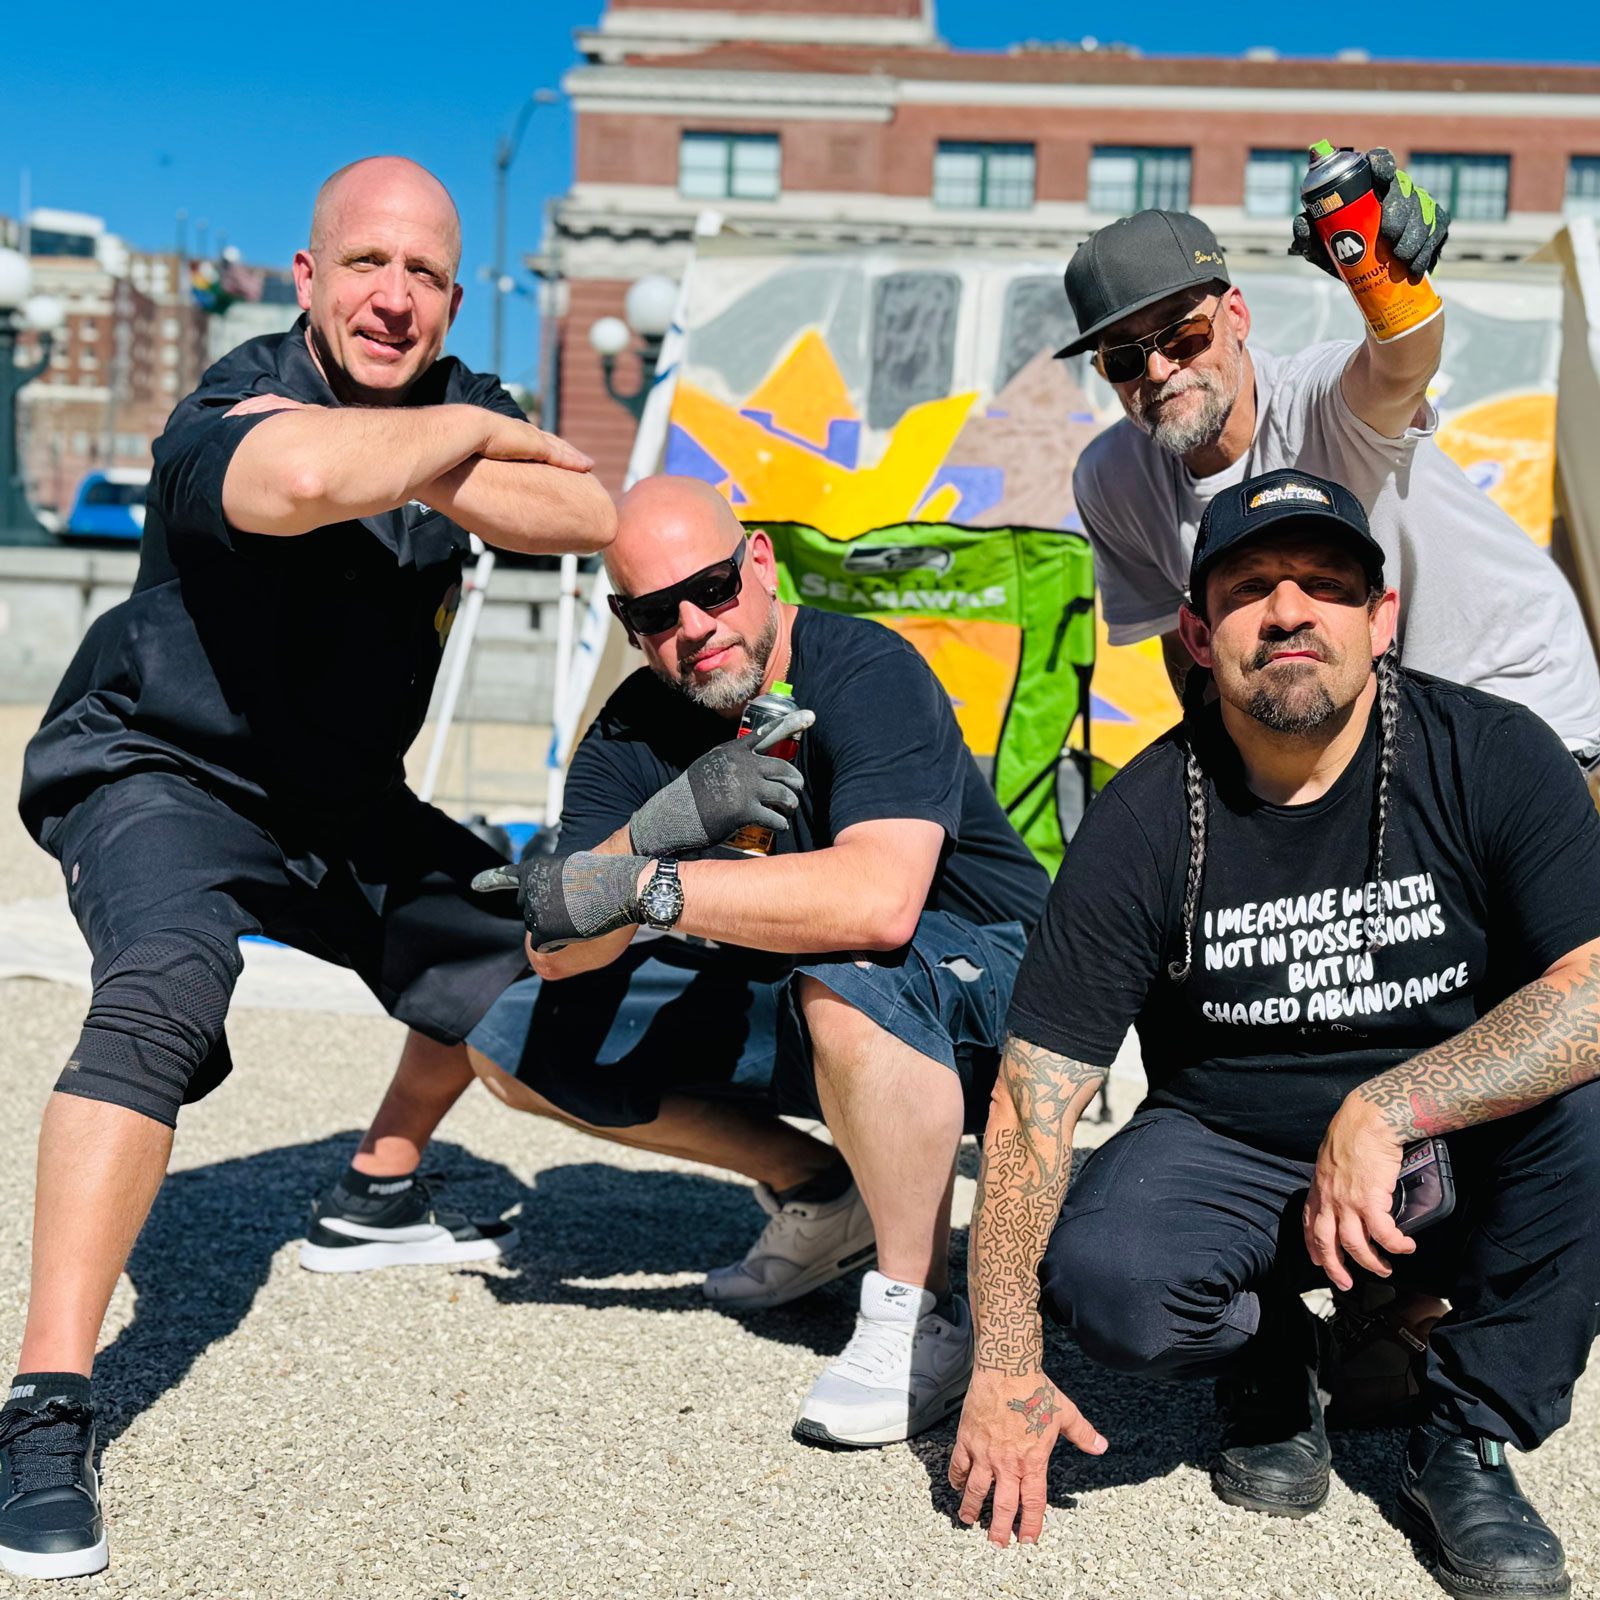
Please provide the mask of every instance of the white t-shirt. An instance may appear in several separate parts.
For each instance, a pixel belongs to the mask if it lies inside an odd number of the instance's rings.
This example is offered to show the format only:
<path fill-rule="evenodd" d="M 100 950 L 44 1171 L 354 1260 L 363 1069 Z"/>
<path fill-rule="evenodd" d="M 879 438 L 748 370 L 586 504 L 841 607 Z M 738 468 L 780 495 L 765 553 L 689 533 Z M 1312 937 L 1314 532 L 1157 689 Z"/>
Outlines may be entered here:
<path fill-rule="evenodd" d="M 1112 644 L 1131 644 L 1175 629 L 1201 514 L 1220 489 L 1271 469 L 1297 468 L 1346 485 L 1362 503 L 1386 558 L 1386 578 L 1399 590 L 1401 655 L 1409 667 L 1522 703 L 1540 715 L 1573 750 L 1600 745 L 1600 674 L 1575 595 L 1557 567 L 1432 441 L 1439 421 L 1430 403 L 1400 438 L 1384 437 L 1353 414 L 1339 383 L 1356 345 L 1330 341 L 1283 359 L 1255 350 L 1257 429 L 1246 456 L 1219 474 L 1200 479 L 1125 418 L 1092 440 L 1073 474 L 1077 510 L 1094 547 L 1102 604 Z"/>

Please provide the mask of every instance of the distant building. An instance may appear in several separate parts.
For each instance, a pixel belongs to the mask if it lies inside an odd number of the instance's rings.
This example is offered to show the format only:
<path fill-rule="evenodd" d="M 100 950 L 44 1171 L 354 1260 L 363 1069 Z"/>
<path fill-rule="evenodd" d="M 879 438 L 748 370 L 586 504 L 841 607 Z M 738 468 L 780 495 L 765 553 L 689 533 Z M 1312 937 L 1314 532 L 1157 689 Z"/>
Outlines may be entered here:
<path fill-rule="evenodd" d="M 914 246 L 1066 257 L 1081 239 L 1114 216 L 1152 205 L 1200 212 L 1234 256 L 1281 256 L 1309 142 L 1321 137 L 1360 147 L 1386 143 L 1454 213 L 1451 264 L 1520 260 L 1546 241 L 1572 211 L 1600 212 L 1600 68 L 1374 62 L 1355 51 L 1320 60 L 1281 59 L 1265 48 L 1238 58 L 1147 57 L 1120 45 L 1021 43 L 1002 53 L 953 52 L 934 32 L 931 0 L 609 0 L 597 26 L 578 35 L 585 61 L 565 79 L 575 117 L 575 176 L 532 268 L 556 279 L 560 431 L 595 456 L 609 483 L 620 482 L 633 428 L 605 392 L 587 332 L 598 317 L 620 314 L 627 285 L 645 272 L 681 273 L 695 215 L 714 207 L 744 234 L 783 245 Z M 625 357 L 617 381 L 634 381 Z"/>
<path fill-rule="evenodd" d="M 22 223 L 5 222 L 0 237 L 30 256 L 36 293 L 59 299 L 65 311 L 64 325 L 55 335 L 49 369 L 22 391 L 23 463 L 31 497 L 38 508 L 65 515 L 84 473 L 100 467 L 149 468 L 152 444 L 175 405 L 211 363 L 246 339 L 287 328 L 298 314 L 291 275 L 277 268 L 254 268 L 229 259 L 216 268 L 169 252 L 143 253 L 107 231 L 103 218 L 76 212 L 35 208 Z M 195 299 L 196 271 L 217 279 L 225 309 L 210 315 Z"/>

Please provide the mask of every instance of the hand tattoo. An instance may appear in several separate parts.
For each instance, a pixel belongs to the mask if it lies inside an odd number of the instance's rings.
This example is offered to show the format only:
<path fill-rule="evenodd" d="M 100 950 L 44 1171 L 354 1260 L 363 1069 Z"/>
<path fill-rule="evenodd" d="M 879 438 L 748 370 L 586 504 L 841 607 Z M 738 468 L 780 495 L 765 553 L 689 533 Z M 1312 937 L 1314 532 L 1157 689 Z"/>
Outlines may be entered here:
<path fill-rule="evenodd" d="M 1063 1057 L 1011 1036 L 1007 1038 L 1000 1070 L 1002 1091 L 1010 1105 L 997 1104 L 986 1132 L 978 1181 L 978 1197 L 969 1239 L 969 1275 L 977 1327 L 976 1363 L 982 1368 L 1019 1376 L 1039 1371 L 1044 1353 L 1038 1305 L 1038 1267 L 1065 1197 L 1073 1155 L 1066 1123 L 1075 1106 L 1080 1110 L 1104 1078 L 1106 1069 Z"/>
<path fill-rule="evenodd" d="M 1036 1389 L 1032 1395 L 1022 1400 L 1014 1399 L 1008 1402 L 1008 1409 L 1022 1414 L 1026 1420 L 1026 1430 L 1031 1435 L 1043 1435 L 1054 1422 L 1057 1397 L 1052 1385 L 1046 1384 Z"/>
<path fill-rule="evenodd" d="M 1363 1084 L 1357 1092 L 1377 1110 L 1399 1141 L 1407 1143 L 1520 1112 L 1600 1076 L 1600 953 L 1591 952 L 1575 970 L 1541 978 L 1524 986 L 1459 1035 L 1429 1049 Z"/>

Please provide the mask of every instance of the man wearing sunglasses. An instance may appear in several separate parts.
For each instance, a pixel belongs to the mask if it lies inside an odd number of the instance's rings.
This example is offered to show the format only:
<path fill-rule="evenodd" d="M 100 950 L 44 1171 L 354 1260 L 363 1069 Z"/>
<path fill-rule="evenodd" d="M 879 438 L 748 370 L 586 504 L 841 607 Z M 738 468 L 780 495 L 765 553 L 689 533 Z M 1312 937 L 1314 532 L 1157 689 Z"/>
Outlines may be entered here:
<path fill-rule="evenodd" d="M 1077 510 L 1095 551 L 1098 584 L 1112 644 L 1132 644 L 1158 635 L 1176 688 L 1189 667 L 1176 627 L 1200 516 L 1217 492 L 1265 471 L 1295 467 L 1345 484 L 1358 497 L 1392 570 L 1403 575 L 1400 641 L 1405 665 L 1524 703 L 1546 720 L 1586 767 L 1600 754 L 1600 675 L 1574 594 L 1554 563 L 1441 451 L 1434 439 L 1439 417 L 1425 395 L 1440 362 L 1444 315 L 1400 339 L 1324 342 L 1284 358 L 1249 347 L 1250 311 L 1208 226 L 1189 213 L 1148 210 L 1116 221 L 1091 236 L 1073 255 L 1064 279 L 1080 334 L 1058 354 L 1088 353 L 1122 404 L 1126 416 L 1088 445 L 1073 475 Z M 1383 194 L 1384 231 L 1402 264 L 1418 274 L 1434 268 L 1448 228 L 1449 217 L 1397 170 L 1387 150 L 1369 154 Z M 1326 252 L 1301 217 L 1291 251 L 1332 272 Z"/>
<path fill-rule="evenodd" d="M 695 479 L 648 479 L 625 497 L 608 563 L 618 617 L 647 662 L 614 694 L 577 748 L 567 777 L 560 855 L 487 875 L 486 888 L 517 889 L 537 980 L 513 986 L 467 1040 L 475 1068 L 505 1103 L 621 1141 L 745 1174 L 770 1221 L 742 1262 L 710 1272 L 703 1293 L 716 1306 L 751 1311 L 780 1305 L 878 1258 L 862 1285 L 856 1334 L 805 1397 L 794 1430 L 803 1441 L 864 1446 L 906 1439 L 959 1408 L 971 1367 L 971 1317 L 948 1281 L 949 1206 L 955 1154 L 963 1130 L 981 1127 L 1013 974 L 1049 886 L 965 749 L 948 697 L 915 649 L 878 623 L 779 602 L 773 546 L 761 530 L 746 536 L 727 501 Z M 792 684 L 799 709 L 776 732 L 806 730 L 793 764 L 760 755 L 733 736 L 746 703 L 781 680 Z M 744 822 L 777 829 L 775 851 L 765 860 L 717 847 Z M 833 1145 L 796 1130 L 778 1111 L 826 1121 Z"/>

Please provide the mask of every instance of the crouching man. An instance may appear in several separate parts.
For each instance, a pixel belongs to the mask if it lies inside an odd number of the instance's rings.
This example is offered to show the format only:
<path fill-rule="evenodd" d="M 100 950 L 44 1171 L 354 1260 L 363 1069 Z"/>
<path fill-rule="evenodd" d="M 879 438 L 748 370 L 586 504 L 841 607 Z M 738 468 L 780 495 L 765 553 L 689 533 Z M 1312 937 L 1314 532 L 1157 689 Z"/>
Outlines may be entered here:
<path fill-rule="evenodd" d="M 1107 1443 L 1042 1371 L 1042 1309 L 1104 1365 L 1157 1379 L 1216 1378 L 1222 1437 L 1211 1480 L 1225 1501 L 1285 1517 L 1317 1511 L 1328 1492 L 1329 1450 L 1317 1392 L 1317 1329 L 1298 1296 L 1323 1273 L 1339 1295 L 1368 1273 L 1449 1297 L 1454 1307 L 1432 1334 L 1422 1381 L 1429 1412 L 1410 1434 L 1401 1468 L 1399 1506 L 1455 1595 L 1566 1595 L 1562 1544 L 1520 1492 L 1503 1446 L 1534 1449 L 1564 1423 L 1598 1323 L 1600 1254 L 1593 1223 L 1600 1187 L 1600 822 L 1561 740 L 1523 707 L 1398 668 L 1392 647 L 1398 603 L 1359 505 L 1341 486 L 1295 472 L 1271 472 L 1215 496 L 1200 527 L 1180 629 L 1193 660 L 1182 723 L 1116 777 L 1078 831 L 1018 979 L 988 1128 L 972 1249 L 977 1366 L 949 1471 L 970 1524 L 993 1491 L 992 1540 L 1039 1536 L 1048 1458 L 1058 1433 L 1095 1454 Z M 1073 1129 L 1130 1024 L 1138 1027 L 1151 1092 L 1130 1124 L 1095 1154 L 1067 1199 Z M 1428 1136 L 1444 1136 L 1458 1189 L 1455 1211 L 1408 1237 L 1390 1209 L 1404 1149 Z"/>
<path fill-rule="evenodd" d="M 734 1170 L 755 1179 L 770 1222 L 742 1263 L 710 1273 L 704 1293 L 720 1305 L 758 1309 L 792 1299 L 877 1256 L 862 1285 L 857 1333 L 800 1406 L 796 1435 L 815 1441 L 871 1446 L 909 1437 L 958 1409 L 971 1369 L 971 1316 L 948 1282 L 949 1205 L 956 1149 L 964 1127 L 981 1127 L 1014 973 L 1049 886 L 965 748 L 947 695 L 914 649 L 880 624 L 779 602 L 773 549 L 764 532 L 745 533 L 726 501 L 694 479 L 650 478 L 625 497 L 608 563 L 620 617 L 649 664 L 619 688 L 575 752 L 566 792 L 561 845 L 576 850 L 489 875 L 517 885 L 538 982 L 515 985 L 468 1038 L 481 1076 L 507 1104 L 582 1125 L 601 1136 Z M 733 736 L 746 703 L 783 679 L 813 718 L 792 765 L 743 752 Z M 772 855 L 702 859 L 742 823 L 785 824 Z M 780 1120 L 778 1107 L 824 1120 L 837 1150 Z M 772 1080 L 777 1091 L 754 1103 L 728 1092 Z"/>

